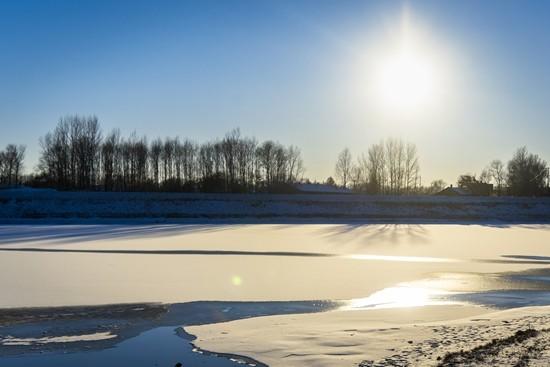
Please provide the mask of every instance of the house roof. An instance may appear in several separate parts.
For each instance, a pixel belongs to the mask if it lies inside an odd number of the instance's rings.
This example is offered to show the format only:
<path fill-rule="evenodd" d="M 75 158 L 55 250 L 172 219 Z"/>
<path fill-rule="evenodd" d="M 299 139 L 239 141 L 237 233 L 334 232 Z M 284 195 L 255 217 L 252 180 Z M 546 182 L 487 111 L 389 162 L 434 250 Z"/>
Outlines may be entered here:
<path fill-rule="evenodd" d="M 459 187 L 454 187 L 450 186 L 435 194 L 435 195 L 452 196 L 467 196 L 472 194 L 467 190 Z"/>

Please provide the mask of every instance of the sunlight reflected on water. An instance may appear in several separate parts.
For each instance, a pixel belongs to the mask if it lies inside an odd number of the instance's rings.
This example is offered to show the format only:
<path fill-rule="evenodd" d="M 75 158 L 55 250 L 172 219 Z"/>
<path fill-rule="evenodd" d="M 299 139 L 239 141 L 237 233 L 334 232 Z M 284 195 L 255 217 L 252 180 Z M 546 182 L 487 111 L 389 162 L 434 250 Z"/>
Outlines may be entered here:
<path fill-rule="evenodd" d="M 397 308 L 416 307 L 432 305 L 445 305 L 458 303 L 448 299 L 448 296 L 456 293 L 448 290 L 452 285 L 441 281 L 435 284 L 430 280 L 418 282 L 400 284 L 394 287 L 385 288 L 372 294 L 367 297 L 350 300 L 342 309 L 349 310 L 369 308 L 377 309 L 384 308 Z"/>

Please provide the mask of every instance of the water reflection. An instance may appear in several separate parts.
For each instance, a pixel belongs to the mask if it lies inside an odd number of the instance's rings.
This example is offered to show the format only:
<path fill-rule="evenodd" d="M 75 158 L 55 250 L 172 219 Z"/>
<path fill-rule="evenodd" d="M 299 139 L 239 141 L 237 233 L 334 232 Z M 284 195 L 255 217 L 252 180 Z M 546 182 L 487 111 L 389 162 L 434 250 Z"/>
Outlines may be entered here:
<path fill-rule="evenodd" d="M 37 354 L 33 353 L 17 356 L 13 356 L 0 358 L 0 365 L 4 367 L 46 367 L 75 366 L 126 366 L 139 367 L 162 366 L 174 366 L 180 360 L 184 366 L 205 367 L 228 367 L 243 366 L 260 367 L 266 365 L 246 357 L 219 354 L 197 350 L 187 341 L 177 337 L 173 327 L 159 327 L 147 331 L 136 337 L 120 342 L 115 348 L 81 351 L 74 353 L 61 352 L 56 353 L 50 352 Z"/>
<path fill-rule="evenodd" d="M 412 282 L 400 283 L 394 286 L 382 289 L 364 298 L 353 299 L 347 302 L 341 309 L 347 310 L 415 307 L 435 305 L 463 304 L 467 303 L 499 308 L 550 304 L 550 282 L 549 269 L 539 269 L 521 272 L 489 274 L 469 273 L 451 273 L 433 274 L 431 278 Z"/>
<path fill-rule="evenodd" d="M 343 306 L 342 310 L 352 310 L 370 308 L 374 309 L 391 308 L 397 308 L 416 307 L 432 305 L 441 305 L 457 303 L 448 299 L 448 296 L 453 293 L 440 287 L 429 286 L 429 282 L 421 282 L 405 283 L 392 287 L 386 288 L 376 292 L 365 298 L 353 299 Z"/>

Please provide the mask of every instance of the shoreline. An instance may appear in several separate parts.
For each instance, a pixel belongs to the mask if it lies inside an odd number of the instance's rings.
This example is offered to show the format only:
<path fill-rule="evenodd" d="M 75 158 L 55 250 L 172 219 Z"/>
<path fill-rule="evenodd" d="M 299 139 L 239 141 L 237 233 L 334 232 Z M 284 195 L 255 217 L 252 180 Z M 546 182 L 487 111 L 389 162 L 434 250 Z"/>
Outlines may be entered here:
<path fill-rule="evenodd" d="M 487 367 L 496 360 L 503 361 L 504 354 L 494 345 L 513 350 L 519 359 L 530 361 L 546 357 L 536 357 L 535 352 L 541 354 L 550 344 L 550 333 L 545 325 L 550 324 L 550 306 L 520 307 L 503 310 L 471 305 L 445 305 L 381 309 L 341 310 L 328 303 L 326 308 L 308 312 L 303 309 L 304 303 L 289 313 L 271 314 L 263 312 L 251 316 L 250 311 L 257 308 L 254 302 L 240 314 L 229 315 L 228 320 L 205 320 L 195 323 L 182 320 L 186 304 L 168 304 L 141 303 L 93 306 L 0 309 L 0 336 L 23 326 L 42 338 L 52 337 L 52 333 L 41 331 L 47 326 L 66 337 L 70 334 L 84 336 L 103 333 L 110 329 L 112 338 L 26 345 L 5 345 L 5 337 L 0 340 L 0 359 L 12 356 L 29 356 L 46 353 L 75 353 L 105 350 L 115 347 L 125 340 L 136 338 L 147 330 L 170 326 L 174 331 L 174 337 L 179 337 L 193 348 L 193 353 L 232 360 L 244 365 L 262 367 L 317 365 L 322 366 L 344 365 L 366 367 L 393 365 L 453 366 L 459 361 L 464 364 Z M 192 302 L 200 307 L 214 303 L 218 310 L 227 309 L 230 303 L 235 309 L 247 302 Z M 281 306 L 284 302 L 259 302 L 265 304 Z M 483 359 L 490 355 L 492 359 L 486 364 Z"/>
<path fill-rule="evenodd" d="M 440 316 L 443 309 L 457 311 L 456 307 L 442 306 L 426 306 L 412 309 L 370 310 L 344 312 L 336 311 L 295 317 L 291 315 L 273 316 L 185 328 L 199 337 L 198 345 L 205 348 L 216 346 L 217 350 L 243 353 L 263 361 L 271 367 L 314 365 L 318 366 L 355 365 L 363 367 L 412 365 L 433 366 L 445 366 L 466 365 L 472 366 L 517 365 L 528 366 L 520 360 L 550 363 L 550 353 L 539 354 L 550 347 L 550 334 L 547 329 L 550 306 L 513 308 L 508 310 L 480 309 L 463 309 L 461 318 Z M 520 338 L 525 331 L 529 334 L 529 338 Z M 266 348 L 266 340 L 270 341 L 270 348 Z M 323 335 L 319 339 L 311 335 Z"/>
<path fill-rule="evenodd" d="M 252 302 L 237 302 L 200 301 L 176 304 L 144 303 L 117 304 L 93 306 L 43 307 L 0 309 L 0 362 L 4 358 L 31 358 L 38 355 L 89 352 L 93 351 L 100 352 L 114 348 L 124 342 L 139 338 L 144 334 L 159 329 L 168 328 L 173 333 L 165 333 L 164 338 L 180 338 L 189 345 L 187 352 L 214 358 L 223 358 L 251 366 L 268 367 L 261 362 L 248 356 L 230 352 L 218 352 L 214 349 L 201 348 L 195 345 L 196 337 L 184 330 L 184 326 L 207 324 L 267 315 L 294 314 L 320 312 L 337 307 L 337 303 L 326 301 Z"/>

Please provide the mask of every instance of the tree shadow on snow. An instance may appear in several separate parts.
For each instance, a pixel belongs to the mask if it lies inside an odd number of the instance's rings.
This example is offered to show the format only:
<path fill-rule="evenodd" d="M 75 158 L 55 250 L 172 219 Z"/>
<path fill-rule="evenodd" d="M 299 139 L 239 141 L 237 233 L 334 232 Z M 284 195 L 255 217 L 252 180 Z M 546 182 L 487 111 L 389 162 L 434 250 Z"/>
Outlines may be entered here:
<path fill-rule="evenodd" d="M 174 236 L 186 233 L 200 233 L 220 231 L 230 228 L 230 226 L 224 225 L 203 225 L 160 224 L 156 225 L 12 225 L 0 226 L 0 245 L 20 244 L 30 242 L 46 242 L 50 244 L 66 244 L 70 243 L 103 240 L 131 239 Z"/>

